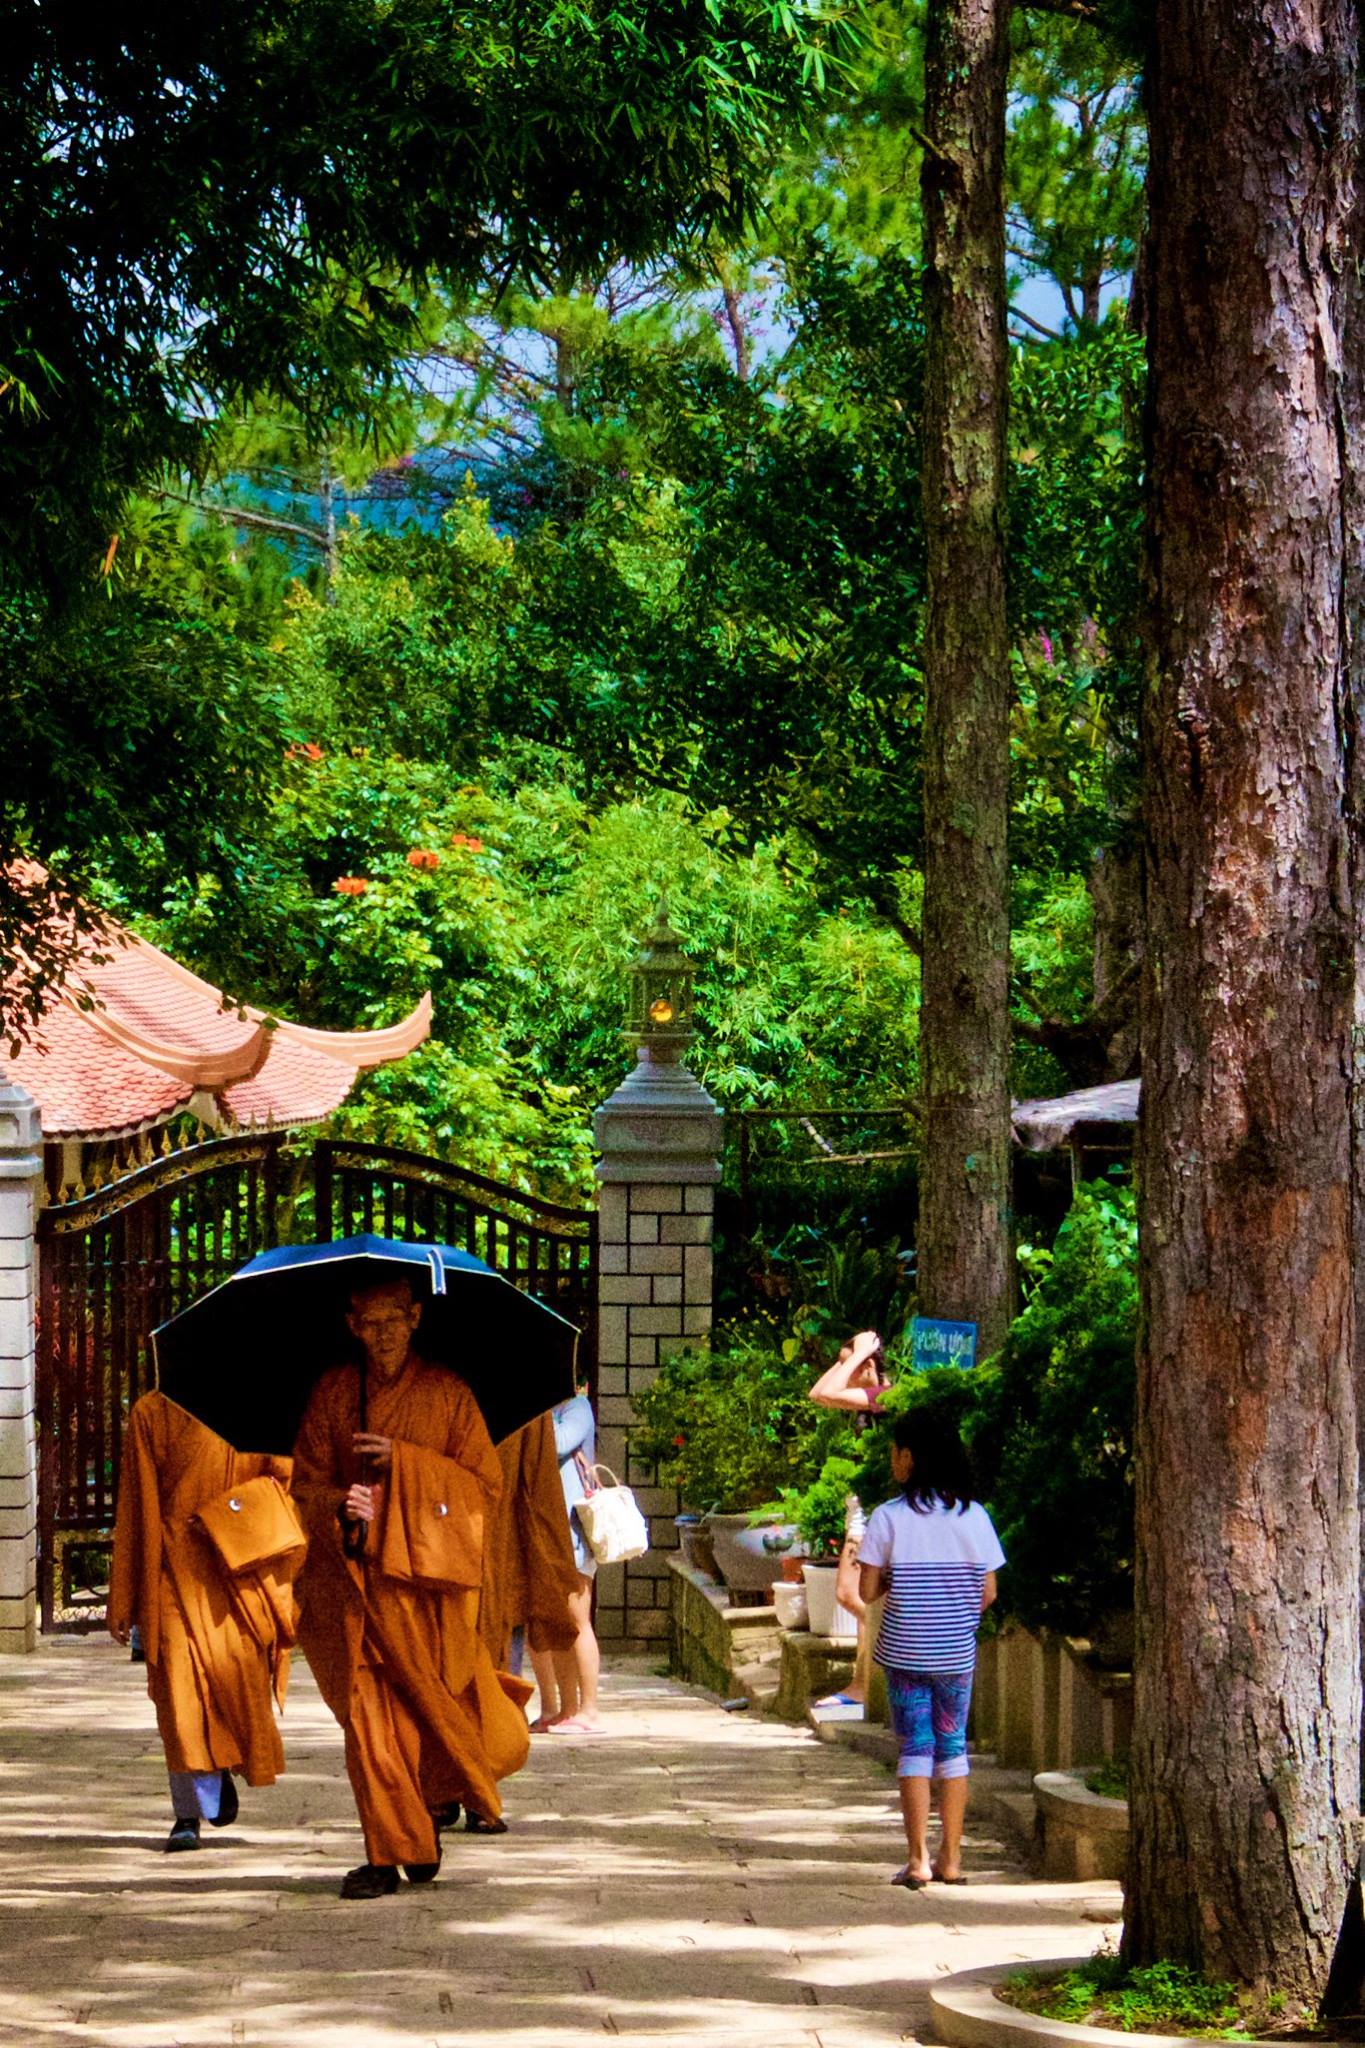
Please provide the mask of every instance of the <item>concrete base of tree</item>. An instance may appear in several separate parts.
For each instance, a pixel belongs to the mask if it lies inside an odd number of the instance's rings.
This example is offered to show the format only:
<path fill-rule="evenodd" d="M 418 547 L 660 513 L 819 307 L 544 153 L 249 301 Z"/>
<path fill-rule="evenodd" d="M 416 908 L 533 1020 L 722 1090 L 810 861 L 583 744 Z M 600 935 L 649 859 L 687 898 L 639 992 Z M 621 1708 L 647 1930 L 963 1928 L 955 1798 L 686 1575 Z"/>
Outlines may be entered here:
<path fill-rule="evenodd" d="M 1081 1967 L 1091 1958 L 1072 1956 L 1049 1962 L 1011 1962 L 958 1972 L 933 1986 L 929 1996 L 936 2039 L 952 2048 L 1131 2048 L 1139 2040 L 1144 2048 L 1176 2048 L 1188 2038 L 1129 2033 L 1091 2025 L 1070 2024 L 1009 2006 L 997 1996 L 999 1986 L 1025 1969 L 1062 1971 Z"/>

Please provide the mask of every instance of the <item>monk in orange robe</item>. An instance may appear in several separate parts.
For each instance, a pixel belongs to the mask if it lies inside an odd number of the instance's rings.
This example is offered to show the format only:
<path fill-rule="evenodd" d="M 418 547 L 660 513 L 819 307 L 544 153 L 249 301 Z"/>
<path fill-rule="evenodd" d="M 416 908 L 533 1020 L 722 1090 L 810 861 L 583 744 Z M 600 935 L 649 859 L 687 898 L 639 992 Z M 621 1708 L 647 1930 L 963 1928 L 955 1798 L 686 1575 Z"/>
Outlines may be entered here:
<path fill-rule="evenodd" d="M 530 1743 L 522 1708 L 531 1688 L 497 1669 L 476 1629 L 486 1528 L 501 1494 L 501 1469 L 474 1397 L 454 1372 L 425 1364 L 411 1349 L 421 1312 L 406 1283 L 398 1280 L 355 1294 L 348 1323 L 366 1352 L 367 1417 L 361 1429 L 359 1368 L 346 1366 L 324 1375 L 314 1390 L 295 1448 L 294 1486 L 311 1544 L 301 1585 L 301 1643 L 327 1704 L 344 1729 L 347 1767 L 364 1833 L 367 1860 L 342 1881 L 343 1898 L 373 1898 L 395 1891 L 401 1865 L 412 1882 L 430 1882 L 440 1869 L 439 1826 L 451 1825 L 462 1804 L 476 1829 L 500 1831 L 498 1780 L 524 1764 Z M 364 1525 L 364 1548 L 351 1553 L 354 1525 Z"/>
<path fill-rule="evenodd" d="M 175 1823 L 166 1847 L 174 1851 L 199 1848 L 201 1818 L 225 1827 L 239 1812 L 233 1771 L 254 1787 L 272 1783 L 285 1766 L 272 1706 L 283 1703 L 296 1611 L 290 1582 L 303 1554 L 303 1533 L 287 1491 L 289 1460 L 241 1453 L 179 1406 L 157 1392 L 137 1400 L 130 1413 L 123 1447 L 107 1617 L 110 1632 L 123 1644 L 138 1626 L 146 1658 L 148 1684 L 170 1774 Z"/>
<path fill-rule="evenodd" d="M 491 1656 L 500 1667 L 510 1664 L 515 1632 L 522 1629 L 533 1652 L 568 1652 L 576 1639 L 576 1625 L 568 1607 L 579 1586 L 558 1464 L 552 1419 L 546 1412 L 503 1440 L 496 1448 L 503 1478 L 503 1493 L 486 1538 L 479 1627 Z"/>

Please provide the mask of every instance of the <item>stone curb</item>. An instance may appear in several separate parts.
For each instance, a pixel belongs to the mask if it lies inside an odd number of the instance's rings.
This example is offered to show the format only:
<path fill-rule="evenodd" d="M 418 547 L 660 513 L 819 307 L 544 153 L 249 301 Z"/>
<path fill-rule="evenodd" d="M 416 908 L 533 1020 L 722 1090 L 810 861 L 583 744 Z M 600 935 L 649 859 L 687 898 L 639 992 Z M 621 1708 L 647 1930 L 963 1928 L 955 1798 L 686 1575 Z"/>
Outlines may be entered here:
<path fill-rule="evenodd" d="M 1095 1793 L 1084 1784 L 1084 1771 L 1048 1771 L 1036 1774 L 1032 1782 L 1039 1804 L 1045 1815 L 1052 1815 L 1072 1826 L 1082 1826 L 1089 1831 L 1100 1833 L 1109 1832 L 1126 1834 L 1128 1826 L 1128 1805 L 1126 1800 Z"/>
<path fill-rule="evenodd" d="M 1079 1967 L 1094 1958 L 1073 1956 L 993 1965 L 959 1972 L 930 1986 L 930 2005 L 936 2038 L 950 2048 L 1134 2048 L 1135 2038 L 1146 2048 L 1186 2048 L 1190 2037 L 1139 2035 L 1091 2025 L 1071 2024 L 1014 2008 L 995 1996 L 997 1986 L 1026 1969 L 1066 1970 Z"/>

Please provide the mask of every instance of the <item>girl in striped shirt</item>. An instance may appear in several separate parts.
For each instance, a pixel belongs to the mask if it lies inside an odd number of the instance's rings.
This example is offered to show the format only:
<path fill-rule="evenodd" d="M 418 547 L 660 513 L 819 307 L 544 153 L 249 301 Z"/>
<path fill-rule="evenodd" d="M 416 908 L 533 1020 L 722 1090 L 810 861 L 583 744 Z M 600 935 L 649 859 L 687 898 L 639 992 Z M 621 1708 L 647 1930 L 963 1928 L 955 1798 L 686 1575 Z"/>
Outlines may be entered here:
<path fill-rule="evenodd" d="M 881 1506 L 870 1517 L 860 1550 L 861 1595 L 868 1604 L 885 1591 L 887 1597 L 874 1655 L 886 1672 L 893 1726 L 900 1742 L 898 1778 L 909 1859 L 892 1882 L 919 1890 L 932 1880 L 961 1884 L 960 1854 L 968 1775 L 966 1735 L 980 1616 L 996 1597 L 996 1572 L 1005 1559 L 988 1513 L 973 1497 L 968 1461 L 955 1428 L 924 1412 L 899 1417 L 893 1429 L 892 1472 L 904 1495 Z M 940 1782 L 941 1839 L 937 1863 L 930 1864 L 927 1844 L 931 1778 Z"/>

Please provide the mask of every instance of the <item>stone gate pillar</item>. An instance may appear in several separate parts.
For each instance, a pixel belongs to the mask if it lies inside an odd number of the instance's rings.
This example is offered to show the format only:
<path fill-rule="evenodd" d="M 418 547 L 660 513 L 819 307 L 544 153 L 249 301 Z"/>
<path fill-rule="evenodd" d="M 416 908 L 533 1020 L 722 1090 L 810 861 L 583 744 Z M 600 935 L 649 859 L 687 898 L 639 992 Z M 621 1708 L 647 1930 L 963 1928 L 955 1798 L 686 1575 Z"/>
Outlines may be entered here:
<path fill-rule="evenodd" d="M 661 1355 L 709 1332 L 713 1316 L 712 1241 L 715 1184 L 719 1180 L 723 1117 L 714 1100 L 679 1059 L 680 1040 L 640 1043 L 637 1067 L 596 1113 L 594 1128 L 600 1153 L 599 1282 L 599 1458 L 630 1483 L 651 1524 L 654 1548 L 648 1556 L 627 1565 L 599 1569 L 595 1629 L 603 1642 L 665 1643 L 669 1635 L 669 1580 L 664 1553 L 676 1546 L 677 1492 L 657 1486 L 653 1469 L 637 1466 L 630 1456 L 631 1400 L 657 1377 Z"/>
<path fill-rule="evenodd" d="M 37 1291 L 36 1215 L 42 1179 L 40 1111 L 31 1096 L 0 1074 L 0 1654 L 33 1651 L 37 1642 L 36 1560 L 37 1498 L 34 1389 Z"/>

